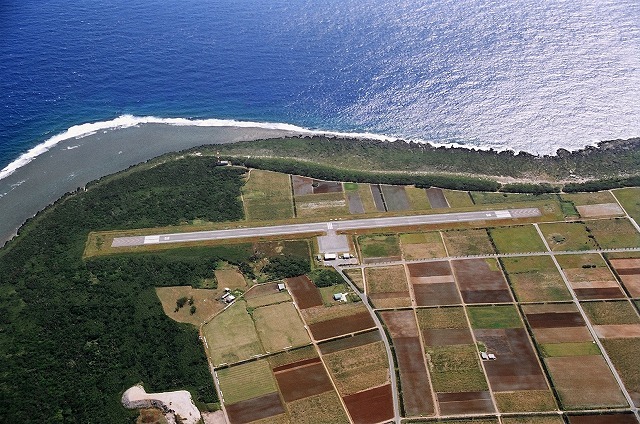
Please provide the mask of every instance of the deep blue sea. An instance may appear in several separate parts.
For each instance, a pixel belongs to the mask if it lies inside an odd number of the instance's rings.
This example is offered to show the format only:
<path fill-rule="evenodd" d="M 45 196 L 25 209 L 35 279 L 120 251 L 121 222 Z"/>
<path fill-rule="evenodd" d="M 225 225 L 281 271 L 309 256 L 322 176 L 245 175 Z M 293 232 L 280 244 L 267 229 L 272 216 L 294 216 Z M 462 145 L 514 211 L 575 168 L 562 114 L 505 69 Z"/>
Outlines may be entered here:
<path fill-rule="evenodd" d="M 240 133 L 220 128 L 208 135 L 198 129 L 160 127 L 109 129 L 124 123 L 161 121 L 155 118 L 222 119 L 290 124 L 309 129 L 376 134 L 413 140 L 550 154 L 561 148 L 575 149 L 604 140 L 640 136 L 640 2 L 636 0 L 412 0 L 0 0 L 0 217 L 16 225 L 57 196 L 105 172 L 111 172 L 161 152 L 210 140 L 253 139 L 274 133 L 250 130 Z M 77 144 L 69 135 L 92 133 Z M 42 146 L 15 163 L 16 158 L 43 142 Z M 33 203 L 20 204 L 29 195 Z"/>

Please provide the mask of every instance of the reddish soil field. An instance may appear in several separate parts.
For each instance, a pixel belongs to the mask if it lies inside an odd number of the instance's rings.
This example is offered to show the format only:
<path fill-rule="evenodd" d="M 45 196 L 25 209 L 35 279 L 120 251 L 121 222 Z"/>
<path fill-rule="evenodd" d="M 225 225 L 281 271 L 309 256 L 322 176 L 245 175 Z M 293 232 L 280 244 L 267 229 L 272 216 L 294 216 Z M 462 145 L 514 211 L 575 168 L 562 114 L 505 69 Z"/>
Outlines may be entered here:
<path fill-rule="evenodd" d="M 408 299 L 410 296 L 408 289 L 407 291 L 386 292 L 384 293 L 374 293 L 368 294 L 368 297 L 373 300 L 378 299 L 395 299 L 397 298 L 401 299 L 403 298 Z"/>
<path fill-rule="evenodd" d="M 394 415 L 391 385 L 386 385 L 363 391 L 347 396 L 343 398 L 352 419 L 355 424 L 371 424 L 393 419 Z"/>
<path fill-rule="evenodd" d="M 314 357 L 316 358 L 311 358 L 288 364 L 276 367 L 271 370 L 275 373 L 280 372 L 291 369 L 316 363 L 320 363 L 321 361 L 319 357 Z"/>
<path fill-rule="evenodd" d="M 381 340 L 380 333 L 376 330 L 365 333 L 359 334 L 341 339 L 319 344 L 318 346 L 322 354 L 327 354 L 361 346 L 368 344 L 377 342 Z"/>
<path fill-rule="evenodd" d="M 621 289 L 617 287 L 611 287 L 609 288 L 578 288 L 574 289 L 576 295 L 580 300 L 599 299 L 609 299 L 624 298 L 625 296 Z"/>
<path fill-rule="evenodd" d="M 309 328 L 315 340 L 322 340 L 347 334 L 375 327 L 375 324 L 372 318 L 368 312 L 363 312 L 345 317 L 336 318 L 318 323 L 309 325 Z"/>
<path fill-rule="evenodd" d="M 552 328 L 575 327 L 580 327 L 585 326 L 584 320 L 579 312 L 550 312 L 548 313 L 540 313 L 526 314 L 526 318 L 532 328 Z"/>
<path fill-rule="evenodd" d="M 440 413 L 443 415 L 457 415 L 466 414 L 487 413 L 491 413 L 495 412 L 490 393 L 486 390 L 481 392 L 440 393 L 437 393 L 438 402 L 440 407 Z"/>
<path fill-rule="evenodd" d="M 292 183 L 294 194 L 295 196 L 313 194 L 313 179 L 311 178 L 292 175 Z"/>
<path fill-rule="evenodd" d="M 270 283 L 266 284 L 261 284 L 253 287 L 244 294 L 245 299 L 251 299 L 274 293 L 278 293 L 277 286 L 278 283 Z"/>
<path fill-rule="evenodd" d="M 535 338 L 538 343 L 566 343 L 592 341 L 594 340 L 586 326 L 581 327 L 574 327 L 542 328 L 534 329 Z"/>
<path fill-rule="evenodd" d="M 399 371 L 402 390 L 402 395 L 405 412 L 409 416 L 428 415 L 434 413 L 434 408 L 428 376 L 424 361 L 422 348 L 418 337 L 402 337 L 393 339 L 393 343 L 395 350 Z"/>
<path fill-rule="evenodd" d="M 548 387 L 534 351 L 529 341 L 527 331 L 521 328 L 513 329 L 487 329 L 473 330 L 477 340 L 483 342 L 487 347 L 488 352 L 496 355 L 497 359 L 483 362 L 493 391 L 538 390 L 546 390 Z"/>
<path fill-rule="evenodd" d="M 321 363 L 314 363 L 274 373 L 281 393 L 285 402 L 289 402 L 330 391 L 333 387 L 331 382 L 324 367 Z"/>
<path fill-rule="evenodd" d="M 568 418 L 570 424 L 638 424 L 638 422 L 632 414 L 610 414 L 606 415 L 592 415 L 570 416 Z"/>
<path fill-rule="evenodd" d="M 437 188 L 430 188 L 425 190 L 430 204 L 432 209 L 441 208 L 448 208 L 449 206 L 444 194 L 441 189 Z"/>
<path fill-rule="evenodd" d="M 433 261 L 435 262 L 413 263 L 407 264 L 408 271 L 411 277 L 422 277 L 443 276 L 452 275 L 452 271 L 448 261 Z"/>
<path fill-rule="evenodd" d="M 343 191 L 342 183 L 338 182 L 317 180 L 314 179 L 312 183 L 313 189 L 313 194 L 334 193 Z"/>
<path fill-rule="evenodd" d="M 451 282 L 450 283 L 424 284 L 412 284 L 415 299 L 417 306 L 453 305 L 461 304 L 461 299 L 455 283 Z"/>
<path fill-rule="evenodd" d="M 631 295 L 633 297 L 640 297 L 640 259 L 629 258 L 627 259 L 613 259 L 610 261 L 616 272 Z"/>
<path fill-rule="evenodd" d="M 466 303 L 482 303 L 505 302 L 512 302 L 513 300 L 506 282 L 501 272 L 491 270 L 488 263 L 483 259 L 467 259 L 454 261 L 452 263 L 454 274 L 459 285 L 462 296 Z"/>
<path fill-rule="evenodd" d="M 640 297 L 640 272 L 639 274 L 629 275 L 621 275 L 620 277 L 624 285 L 629 292 L 632 297 Z"/>
<path fill-rule="evenodd" d="M 320 292 L 311 280 L 305 275 L 286 279 L 286 284 L 296 303 L 299 308 L 302 309 L 323 305 L 323 301 Z"/>
<path fill-rule="evenodd" d="M 424 329 L 422 332 L 425 344 L 431 346 L 445 346 L 463 344 L 470 344 L 474 343 L 471 332 L 467 329 Z"/>
<path fill-rule="evenodd" d="M 419 337 L 417 322 L 413 310 L 404 310 L 402 311 L 384 311 L 380 313 L 382 318 L 385 323 L 389 333 L 392 338 L 407 337 Z"/>
<path fill-rule="evenodd" d="M 633 338 L 640 337 L 640 324 L 622 324 L 618 325 L 598 325 L 594 326 L 595 331 L 599 338 Z"/>
<path fill-rule="evenodd" d="M 616 269 L 617 273 L 622 276 L 623 275 L 636 275 L 640 274 L 640 268 L 619 268 L 621 269 Z"/>
<path fill-rule="evenodd" d="M 225 408 L 231 424 L 243 424 L 258 420 L 285 413 L 285 411 L 278 393 L 273 393 L 266 395 L 239 402 L 232 405 L 226 405 Z"/>

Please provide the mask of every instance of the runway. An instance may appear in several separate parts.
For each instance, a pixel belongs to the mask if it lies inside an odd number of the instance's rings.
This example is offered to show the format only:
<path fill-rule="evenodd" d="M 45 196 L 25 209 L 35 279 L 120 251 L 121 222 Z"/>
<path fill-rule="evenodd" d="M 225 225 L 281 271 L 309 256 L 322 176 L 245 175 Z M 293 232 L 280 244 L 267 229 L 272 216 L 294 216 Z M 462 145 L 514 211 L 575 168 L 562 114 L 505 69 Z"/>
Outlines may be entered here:
<path fill-rule="evenodd" d="M 114 238 L 111 246 L 116 247 L 200 241 L 272 236 L 295 234 L 336 232 L 348 230 L 420 225 L 453 223 L 538 217 L 542 213 L 536 208 L 468 212 L 377 218 L 369 218 L 349 220 L 340 220 L 324 222 L 247 228 L 180 233 Z"/>

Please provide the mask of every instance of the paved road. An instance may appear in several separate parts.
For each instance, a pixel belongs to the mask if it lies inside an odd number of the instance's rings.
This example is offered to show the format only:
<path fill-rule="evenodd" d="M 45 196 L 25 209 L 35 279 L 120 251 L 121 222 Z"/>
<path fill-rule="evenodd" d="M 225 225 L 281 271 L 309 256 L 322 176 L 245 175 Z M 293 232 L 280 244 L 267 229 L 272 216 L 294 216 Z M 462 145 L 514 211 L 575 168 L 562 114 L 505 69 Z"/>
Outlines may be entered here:
<path fill-rule="evenodd" d="M 377 218 L 371 218 L 300 224 L 293 224 L 276 226 L 244 228 L 184 233 L 164 234 L 159 235 L 115 238 L 112 243 L 112 247 L 132 246 L 141 245 L 229 239 L 311 233 L 377 228 L 384 228 L 398 226 L 405 226 L 467 222 L 487 220 L 526 218 L 542 216 L 538 208 L 523 208 L 517 209 L 468 212 Z"/>

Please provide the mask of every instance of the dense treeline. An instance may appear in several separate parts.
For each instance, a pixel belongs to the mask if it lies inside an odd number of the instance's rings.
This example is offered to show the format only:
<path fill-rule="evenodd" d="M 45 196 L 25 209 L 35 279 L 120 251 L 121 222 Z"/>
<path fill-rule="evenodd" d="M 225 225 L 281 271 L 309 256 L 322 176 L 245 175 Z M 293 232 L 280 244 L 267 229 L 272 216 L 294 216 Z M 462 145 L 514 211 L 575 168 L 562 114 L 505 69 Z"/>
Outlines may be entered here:
<path fill-rule="evenodd" d="M 392 172 L 429 173 L 458 173 L 491 177 L 502 176 L 534 180 L 569 180 L 576 177 L 582 179 L 594 179 L 615 178 L 620 175 L 626 177 L 640 174 L 640 138 L 602 142 L 597 147 L 589 146 L 581 150 L 571 152 L 561 149 L 553 156 L 538 156 L 522 152 L 488 150 L 484 151 L 461 148 L 436 147 L 424 143 L 389 142 L 353 139 L 317 137 L 296 137 L 236 143 L 217 146 L 209 149 L 238 157 L 280 157 L 317 163 L 327 166 L 365 171 L 374 169 Z"/>
<path fill-rule="evenodd" d="M 640 175 L 635 177 L 623 178 L 617 178 L 589 181 L 581 183 L 574 183 L 566 184 L 563 189 L 566 192 L 593 192 L 618 188 L 627 187 L 640 186 Z"/>
<path fill-rule="evenodd" d="M 461 176 L 404 174 L 400 173 L 384 173 L 361 171 L 350 169 L 337 168 L 319 164 L 288 159 L 246 158 L 241 158 L 243 166 L 270 170 L 285 173 L 310 176 L 323 180 L 344 181 L 380 184 L 411 185 L 427 188 L 433 186 L 450 189 L 480 191 L 496 191 L 500 187 L 500 183 L 484 179 Z"/>
<path fill-rule="evenodd" d="M 89 186 L 88 191 L 68 196 L 30 222 L 20 235 L 0 251 L 0 354 L 3 362 L 0 378 L 0 422 L 84 423 L 129 422 L 134 414 L 120 406 L 120 394 L 130 386 L 142 380 L 148 390 L 190 389 L 198 401 L 213 402 L 215 397 L 205 355 L 195 327 L 177 323 L 165 316 L 154 291 L 156 285 L 189 284 L 213 268 L 213 262 L 204 256 L 197 260 L 156 255 L 141 257 L 115 257 L 83 262 L 82 254 L 88 231 L 161 225 L 198 218 L 216 221 L 241 218 L 243 211 L 238 199 L 243 170 L 213 167 L 211 158 L 190 158 L 167 163 L 142 173 L 132 171 L 104 179 L 100 183 Z"/>

